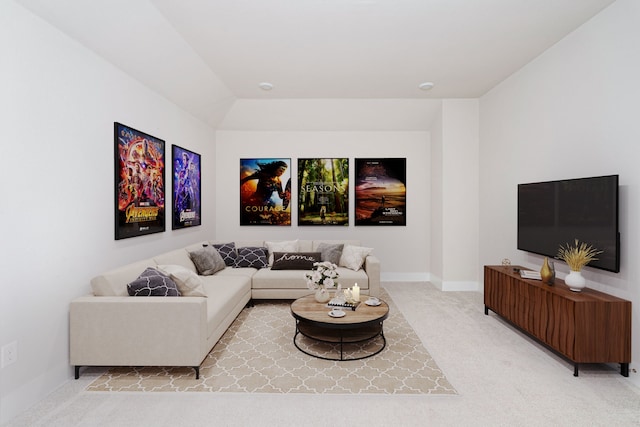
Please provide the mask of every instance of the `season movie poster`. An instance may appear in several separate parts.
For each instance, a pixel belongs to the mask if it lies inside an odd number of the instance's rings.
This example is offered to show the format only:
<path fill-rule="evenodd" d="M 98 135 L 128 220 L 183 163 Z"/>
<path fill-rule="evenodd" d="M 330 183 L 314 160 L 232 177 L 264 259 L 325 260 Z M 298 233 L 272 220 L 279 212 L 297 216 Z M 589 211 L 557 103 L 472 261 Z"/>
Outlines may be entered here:
<path fill-rule="evenodd" d="M 406 158 L 383 158 L 381 159 L 355 159 L 356 168 L 355 207 L 355 225 L 406 225 Z"/>
<path fill-rule="evenodd" d="M 240 225 L 291 225 L 291 158 L 264 158 L 262 159 L 240 159 Z"/>
<path fill-rule="evenodd" d="M 116 122 L 114 126 L 115 142 L 115 159 L 116 213 L 115 236 L 116 240 L 165 231 L 165 190 L 164 179 L 165 157 L 165 141 Z"/>
<path fill-rule="evenodd" d="M 348 158 L 319 158 L 315 159 L 298 159 L 299 204 L 298 225 L 349 225 L 348 207 L 349 162 Z"/>
<path fill-rule="evenodd" d="M 182 228 L 201 225 L 201 159 L 199 154 L 193 152 L 180 147 L 176 145 L 172 145 L 173 175 L 172 183 L 173 203 L 173 214 L 172 229 L 180 229 Z"/>

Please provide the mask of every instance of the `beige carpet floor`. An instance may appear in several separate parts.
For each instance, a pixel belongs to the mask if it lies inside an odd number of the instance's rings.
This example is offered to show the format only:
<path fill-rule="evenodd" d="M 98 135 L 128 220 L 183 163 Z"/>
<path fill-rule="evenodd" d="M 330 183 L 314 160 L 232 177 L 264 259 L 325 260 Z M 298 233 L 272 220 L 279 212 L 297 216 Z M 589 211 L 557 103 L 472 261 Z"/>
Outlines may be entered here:
<path fill-rule="evenodd" d="M 309 356 L 296 349 L 293 343 L 295 321 L 290 314 L 290 301 L 259 301 L 254 306 L 244 309 L 202 364 L 200 377 L 197 381 L 192 368 L 153 367 L 135 368 L 124 367 L 112 368 L 89 385 L 87 391 L 166 392 L 224 392 L 350 394 L 423 394 L 453 395 L 457 393 L 388 295 L 384 293 L 383 298 L 390 305 L 390 314 L 383 324 L 387 345 L 382 352 L 369 358 L 355 361 L 328 361 Z M 365 344 L 352 344 L 348 350 L 351 356 L 375 352 L 382 344 L 379 338 Z M 304 339 L 298 343 L 317 353 L 338 351 L 334 348 L 319 349 L 317 343 Z"/>

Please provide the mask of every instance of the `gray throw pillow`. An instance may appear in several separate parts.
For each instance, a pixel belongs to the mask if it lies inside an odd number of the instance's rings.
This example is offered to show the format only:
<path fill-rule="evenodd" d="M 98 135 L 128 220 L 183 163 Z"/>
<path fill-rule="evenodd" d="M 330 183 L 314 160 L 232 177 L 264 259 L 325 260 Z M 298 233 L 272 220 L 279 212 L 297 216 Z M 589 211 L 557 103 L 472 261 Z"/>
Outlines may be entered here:
<path fill-rule="evenodd" d="M 319 262 L 321 257 L 319 252 L 274 252 L 274 261 L 271 270 L 312 270 L 314 263 Z"/>
<path fill-rule="evenodd" d="M 206 246 L 201 249 L 189 253 L 190 256 L 199 274 L 205 276 L 212 275 L 226 267 L 225 263 L 221 256 L 215 248 L 210 246 Z"/>
<path fill-rule="evenodd" d="M 168 276 L 153 268 L 148 267 L 137 279 L 126 285 L 129 296 L 180 296 L 176 283 Z"/>
<path fill-rule="evenodd" d="M 336 244 L 320 243 L 317 249 L 321 254 L 321 260 L 330 262 L 337 265 L 339 263 L 341 255 L 343 250 L 344 244 Z"/>

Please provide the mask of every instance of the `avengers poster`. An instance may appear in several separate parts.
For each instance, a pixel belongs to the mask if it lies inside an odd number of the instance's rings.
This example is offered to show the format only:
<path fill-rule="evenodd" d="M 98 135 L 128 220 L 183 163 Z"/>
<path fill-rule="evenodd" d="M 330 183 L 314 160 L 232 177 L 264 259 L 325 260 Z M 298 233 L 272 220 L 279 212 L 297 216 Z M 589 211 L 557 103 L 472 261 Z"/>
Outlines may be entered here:
<path fill-rule="evenodd" d="M 349 226 L 348 206 L 349 162 L 348 158 L 317 158 L 315 159 L 298 159 L 299 200 L 298 225 L 340 225 Z"/>
<path fill-rule="evenodd" d="M 173 205 L 172 216 L 172 229 L 180 229 L 182 228 L 201 225 L 201 155 L 172 144 L 173 177 L 172 182 Z"/>
<path fill-rule="evenodd" d="M 165 191 L 164 179 L 165 157 L 165 141 L 119 123 L 114 123 L 115 167 L 115 236 L 116 240 L 165 231 Z"/>
<path fill-rule="evenodd" d="M 355 205 L 355 225 L 406 225 L 406 158 L 384 158 L 382 159 L 355 159 L 356 170 Z"/>
<path fill-rule="evenodd" d="M 240 225 L 278 225 L 291 226 L 291 221 L 291 158 L 264 158 L 262 159 L 240 159 Z"/>

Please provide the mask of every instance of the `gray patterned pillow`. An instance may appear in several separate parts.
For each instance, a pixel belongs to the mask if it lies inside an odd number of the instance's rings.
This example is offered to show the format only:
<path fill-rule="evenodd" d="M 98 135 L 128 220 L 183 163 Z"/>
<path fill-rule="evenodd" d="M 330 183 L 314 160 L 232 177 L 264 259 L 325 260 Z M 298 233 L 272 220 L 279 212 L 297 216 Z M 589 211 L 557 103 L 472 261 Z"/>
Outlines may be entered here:
<path fill-rule="evenodd" d="M 180 296 L 176 283 L 168 276 L 153 268 L 149 267 L 136 279 L 127 285 L 127 291 L 130 296 Z"/>
<path fill-rule="evenodd" d="M 343 250 L 344 244 L 338 244 L 320 243 L 317 249 L 321 254 L 321 260 L 330 262 L 337 265 L 339 263 L 341 255 Z"/>
<path fill-rule="evenodd" d="M 206 246 L 201 249 L 189 253 L 190 256 L 199 274 L 205 276 L 214 274 L 219 271 L 224 269 L 226 265 L 220 254 L 218 252 L 214 247 Z"/>
<path fill-rule="evenodd" d="M 213 244 L 214 248 L 218 251 L 227 266 L 234 266 L 236 262 L 237 258 L 237 253 L 234 241 L 229 243 L 221 244 Z"/>
<path fill-rule="evenodd" d="M 251 267 L 259 269 L 268 267 L 267 256 L 267 252 L 268 252 L 266 247 L 241 247 L 237 249 L 238 257 L 234 266 L 235 268 Z"/>

